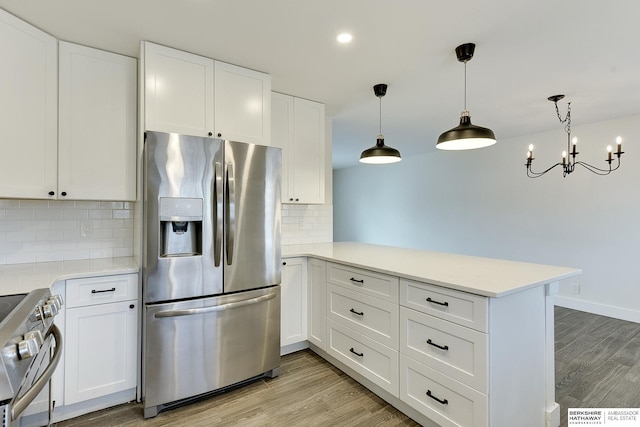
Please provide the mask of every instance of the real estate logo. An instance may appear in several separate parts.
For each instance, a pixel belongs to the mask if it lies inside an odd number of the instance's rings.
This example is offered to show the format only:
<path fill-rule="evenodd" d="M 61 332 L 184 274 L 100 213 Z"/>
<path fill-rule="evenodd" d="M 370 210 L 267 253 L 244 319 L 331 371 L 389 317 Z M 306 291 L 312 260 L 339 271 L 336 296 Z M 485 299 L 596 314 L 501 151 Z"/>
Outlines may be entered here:
<path fill-rule="evenodd" d="M 635 427 L 640 427 L 640 409 L 636 408 L 568 408 L 568 427 L 589 426 L 596 426 Z"/>

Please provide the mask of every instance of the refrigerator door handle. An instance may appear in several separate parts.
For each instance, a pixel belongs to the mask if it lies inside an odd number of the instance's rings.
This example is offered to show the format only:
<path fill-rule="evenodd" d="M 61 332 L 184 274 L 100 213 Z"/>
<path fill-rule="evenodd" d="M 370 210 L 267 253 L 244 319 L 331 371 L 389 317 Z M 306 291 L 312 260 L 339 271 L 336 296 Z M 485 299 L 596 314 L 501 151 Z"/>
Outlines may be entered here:
<path fill-rule="evenodd" d="M 219 162 L 215 162 L 214 193 L 214 203 L 215 203 L 213 216 L 214 228 L 214 263 L 216 267 L 220 266 L 221 260 L 223 229 L 223 219 L 224 213 L 223 198 L 224 194 L 222 164 Z"/>
<path fill-rule="evenodd" d="M 161 318 L 186 316 L 218 312 L 222 311 L 259 303 L 270 300 L 276 297 L 277 293 L 270 293 L 262 296 L 240 301 L 228 303 L 220 305 L 200 308 L 161 311 L 154 313 L 154 318 Z"/>
<path fill-rule="evenodd" d="M 226 251 L 227 265 L 233 265 L 233 256 L 235 240 L 236 222 L 236 208 L 235 185 L 235 181 L 233 167 L 233 163 L 227 163 L 226 167 L 227 171 L 226 176 L 226 190 L 227 194 L 226 203 L 226 216 L 228 223 L 226 229 Z"/>

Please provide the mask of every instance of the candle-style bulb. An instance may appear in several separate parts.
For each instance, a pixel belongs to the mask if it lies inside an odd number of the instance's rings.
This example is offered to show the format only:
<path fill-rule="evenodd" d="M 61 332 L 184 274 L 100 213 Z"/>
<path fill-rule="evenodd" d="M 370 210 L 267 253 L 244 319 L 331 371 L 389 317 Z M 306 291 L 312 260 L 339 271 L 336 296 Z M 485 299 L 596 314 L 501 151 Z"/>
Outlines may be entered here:
<path fill-rule="evenodd" d="M 562 152 L 562 157 L 565 158 L 567 157 L 567 152 L 565 151 Z"/>
<path fill-rule="evenodd" d="M 534 148 L 534 145 L 532 144 L 530 144 L 528 148 L 529 151 L 532 152 Z"/>
<path fill-rule="evenodd" d="M 621 144 L 622 140 L 622 139 L 619 135 L 616 139 L 616 143 L 619 145 Z"/>
<path fill-rule="evenodd" d="M 578 141 L 577 137 L 573 137 L 572 142 L 572 144 L 575 146 L 576 145 Z"/>
<path fill-rule="evenodd" d="M 612 146 L 610 145 L 608 145 L 606 149 L 607 149 L 607 152 L 611 153 L 612 151 Z"/>

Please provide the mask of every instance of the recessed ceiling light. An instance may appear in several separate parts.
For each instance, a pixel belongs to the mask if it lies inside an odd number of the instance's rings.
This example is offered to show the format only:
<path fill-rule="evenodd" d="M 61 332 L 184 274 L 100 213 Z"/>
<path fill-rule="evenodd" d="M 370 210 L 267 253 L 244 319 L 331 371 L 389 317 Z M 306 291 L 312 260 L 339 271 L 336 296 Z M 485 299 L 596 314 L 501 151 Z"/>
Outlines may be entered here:
<path fill-rule="evenodd" d="M 352 35 L 348 33 L 342 33 L 337 36 L 337 41 L 341 43 L 348 43 L 352 41 Z"/>

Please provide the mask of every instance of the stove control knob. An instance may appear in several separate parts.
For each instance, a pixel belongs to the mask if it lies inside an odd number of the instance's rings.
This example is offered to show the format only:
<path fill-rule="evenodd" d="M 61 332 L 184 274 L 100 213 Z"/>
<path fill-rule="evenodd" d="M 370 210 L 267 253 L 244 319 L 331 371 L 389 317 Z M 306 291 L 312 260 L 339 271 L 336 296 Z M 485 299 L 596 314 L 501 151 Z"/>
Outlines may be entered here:
<path fill-rule="evenodd" d="M 51 318 L 57 315 L 58 311 L 59 311 L 57 306 L 54 303 L 48 302 L 43 305 L 42 310 L 45 318 Z"/>
<path fill-rule="evenodd" d="M 24 339 L 26 340 L 30 339 L 34 339 L 39 348 L 43 345 L 44 341 L 43 334 L 42 336 L 42 331 L 38 329 L 30 331 L 24 334 Z"/>
<path fill-rule="evenodd" d="M 59 294 L 58 294 L 51 296 L 49 299 L 49 301 L 56 301 L 59 308 L 63 306 L 64 304 L 62 296 Z"/>
<path fill-rule="evenodd" d="M 38 352 L 39 348 L 36 337 L 32 337 L 28 338 L 24 337 L 26 338 L 18 343 L 18 352 L 20 359 L 27 359 L 35 356 Z"/>
<path fill-rule="evenodd" d="M 62 306 L 62 298 L 60 295 L 56 295 L 49 298 L 45 303 L 45 305 L 48 304 L 54 305 L 56 309 L 56 313 L 59 312 Z"/>

